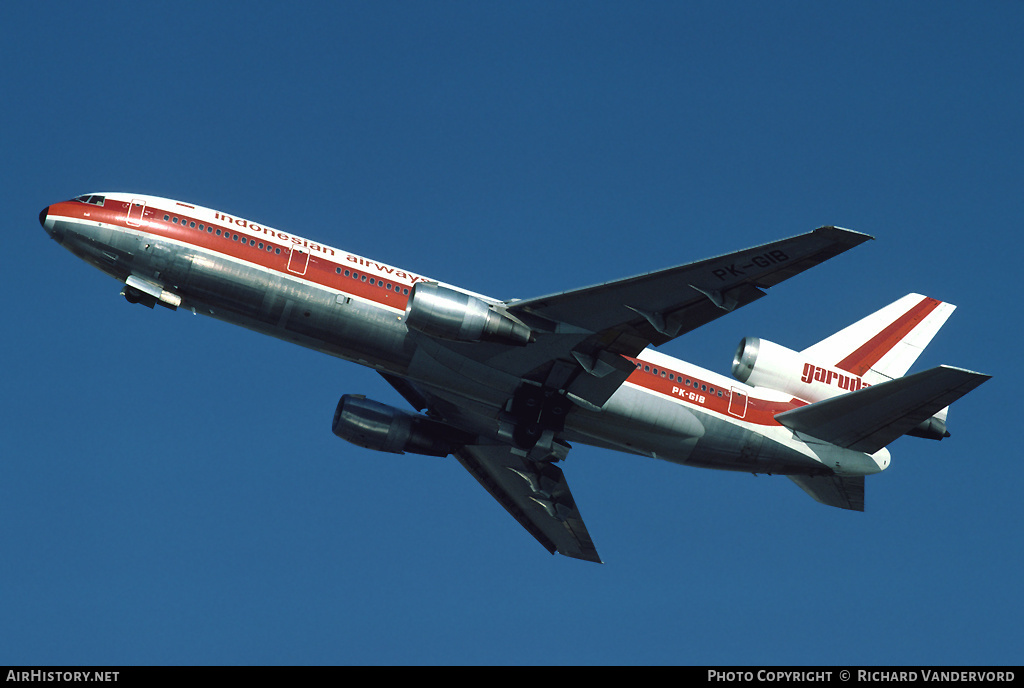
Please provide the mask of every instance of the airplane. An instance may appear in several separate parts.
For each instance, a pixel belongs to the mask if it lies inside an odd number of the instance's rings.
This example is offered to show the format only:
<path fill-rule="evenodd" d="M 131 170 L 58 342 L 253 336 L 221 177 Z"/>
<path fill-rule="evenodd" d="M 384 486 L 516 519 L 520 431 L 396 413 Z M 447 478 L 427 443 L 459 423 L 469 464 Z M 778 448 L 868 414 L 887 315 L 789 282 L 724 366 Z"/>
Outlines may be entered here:
<path fill-rule="evenodd" d="M 888 444 L 905 435 L 941 440 L 945 437 L 948 406 L 991 376 L 945 365 L 906 375 L 911 366 L 955 307 L 918 293 L 908 295 L 800 352 L 759 338 L 743 338 L 732 362 L 733 380 L 652 349 L 765 296 L 765 290 L 873 238 L 863 233 L 831 226 L 729 254 L 591 286 L 523 300 L 498 300 L 217 210 L 150 195 L 111 192 L 87 194 L 43 208 L 38 219 L 50 237 L 79 258 L 117 279 L 129 303 L 190 310 L 375 369 L 412 408 L 403 410 L 356 394 L 343 394 L 333 414 L 332 433 L 354 445 L 387 453 L 453 457 L 550 553 L 602 563 L 559 464 L 575 442 L 691 466 L 752 473 L 786 475 L 816 501 L 844 509 L 864 511 L 864 478 L 890 466 Z"/>

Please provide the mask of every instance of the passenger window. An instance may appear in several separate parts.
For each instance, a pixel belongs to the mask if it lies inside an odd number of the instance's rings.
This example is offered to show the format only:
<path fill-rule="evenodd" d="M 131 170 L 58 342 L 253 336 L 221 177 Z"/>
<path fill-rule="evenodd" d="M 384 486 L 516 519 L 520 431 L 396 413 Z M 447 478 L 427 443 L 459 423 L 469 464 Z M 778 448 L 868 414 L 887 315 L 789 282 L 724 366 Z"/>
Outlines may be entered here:
<path fill-rule="evenodd" d="M 196 226 L 196 222 L 192 221 L 189 223 L 189 227 L 191 228 L 195 228 Z"/>
<path fill-rule="evenodd" d="M 172 220 L 172 222 L 176 224 L 179 222 L 179 218 L 178 217 L 174 217 Z"/>
<path fill-rule="evenodd" d="M 165 214 L 163 219 L 165 220 L 163 221 L 168 221 L 170 220 L 170 216 Z"/>

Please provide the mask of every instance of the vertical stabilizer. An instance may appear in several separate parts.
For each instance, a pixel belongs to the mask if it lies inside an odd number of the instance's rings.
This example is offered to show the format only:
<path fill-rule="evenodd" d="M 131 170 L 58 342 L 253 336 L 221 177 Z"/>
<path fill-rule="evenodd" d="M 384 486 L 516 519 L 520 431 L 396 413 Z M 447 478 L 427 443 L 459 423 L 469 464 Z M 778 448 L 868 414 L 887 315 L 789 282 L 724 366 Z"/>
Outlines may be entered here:
<path fill-rule="evenodd" d="M 903 376 L 908 370 L 955 309 L 954 305 L 918 294 L 909 294 L 803 351 L 803 355 L 809 359 L 826 363 L 861 377 L 867 384 L 876 384 Z"/>

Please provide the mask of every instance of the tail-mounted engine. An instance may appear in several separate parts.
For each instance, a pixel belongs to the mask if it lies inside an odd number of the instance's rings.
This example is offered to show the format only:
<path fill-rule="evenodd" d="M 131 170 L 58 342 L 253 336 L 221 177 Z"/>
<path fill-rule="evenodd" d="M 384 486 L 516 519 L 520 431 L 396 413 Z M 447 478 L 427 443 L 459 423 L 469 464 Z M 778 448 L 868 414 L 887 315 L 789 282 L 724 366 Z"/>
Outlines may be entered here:
<path fill-rule="evenodd" d="M 463 342 L 494 341 L 524 346 L 531 341 L 532 335 L 530 328 L 478 298 L 431 282 L 419 282 L 414 287 L 407 304 L 405 319 L 407 326 L 432 337 Z"/>
<path fill-rule="evenodd" d="M 398 454 L 407 452 L 433 456 L 446 456 L 474 439 L 467 432 L 417 414 L 408 412 L 356 395 L 345 395 L 340 399 L 333 418 L 332 429 L 335 435 L 351 443 L 374 450 Z"/>
<path fill-rule="evenodd" d="M 738 380 L 753 386 L 766 388 L 782 392 L 812 403 L 870 386 L 862 378 L 840 369 L 807 360 L 799 353 L 766 340 L 750 337 L 741 340 L 732 364 L 732 374 Z M 939 440 L 949 436 L 946 426 L 946 411 L 942 410 L 906 434 L 924 438 Z"/>
<path fill-rule="evenodd" d="M 860 377 L 834 367 L 808 361 L 799 353 L 769 341 L 754 337 L 742 339 L 732 362 L 732 373 L 735 378 L 750 385 L 776 390 L 810 402 L 815 402 L 867 386 Z"/>

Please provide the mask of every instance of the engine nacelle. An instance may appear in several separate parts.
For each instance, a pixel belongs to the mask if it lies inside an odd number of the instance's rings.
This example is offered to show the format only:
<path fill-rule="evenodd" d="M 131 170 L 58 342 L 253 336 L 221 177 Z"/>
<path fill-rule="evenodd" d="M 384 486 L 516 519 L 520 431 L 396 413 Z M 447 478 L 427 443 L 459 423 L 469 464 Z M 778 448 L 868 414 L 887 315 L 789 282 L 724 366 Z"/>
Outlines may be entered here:
<path fill-rule="evenodd" d="M 374 450 L 398 454 L 407 452 L 433 456 L 445 456 L 472 440 L 468 433 L 418 414 L 408 412 L 356 395 L 343 395 L 337 405 L 331 429 L 335 435 L 351 443 Z"/>
<path fill-rule="evenodd" d="M 927 439 L 940 440 L 951 435 L 947 429 L 945 415 L 941 413 L 922 422 L 914 429 L 906 434 Z"/>
<path fill-rule="evenodd" d="M 808 361 L 799 353 L 766 340 L 749 337 L 741 340 L 732 364 L 732 373 L 735 378 L 750 385 L 779 391 L 812 403 L 870 386 L 859 377 L 837 368 Z M 946 425 L 946 409 L 921 423 L 906 434 L 927 439 L 939 440 L 949 436 Z"/>
<path fill-rule="evenodd" d="M 484 301 L 473 296 L 429 282 L 419 282 L 414 287 L 408 301 L 405 316 L 408 327 L 433 337 L 457 341 L 474 342 L 485 340 L 518 345 L 525 345 L 531 341 L 532 335 L 530 328 L 507 315 L 496 310 Z"/>
<path fill-rule="evenodd" d="M 735 378 L 750 385 L 776 390 L 810 402 L 816 402 L 868 386 L 860 377 L 834 367 L 820 364 L 806 360 L 800 353 L 769 341 L 754 337 L 741 339 L 732 364 L 732 373 Z"/>

